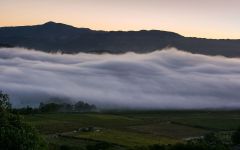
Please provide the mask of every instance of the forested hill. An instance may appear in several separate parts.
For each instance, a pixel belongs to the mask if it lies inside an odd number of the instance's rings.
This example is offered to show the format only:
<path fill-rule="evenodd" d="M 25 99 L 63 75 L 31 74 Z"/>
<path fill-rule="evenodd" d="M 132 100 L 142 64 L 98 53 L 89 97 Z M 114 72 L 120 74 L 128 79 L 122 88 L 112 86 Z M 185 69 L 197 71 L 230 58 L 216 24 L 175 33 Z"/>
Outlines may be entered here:
<path fill-rule="evenodd" d="M 29 26 L 9 27 L 0 27 L 0 43 L 5 43 L 10 46 L 10 45 L 31 48 L 44 51 L 49 52 L 61 51 L 65 53 L 91 52 L 96 53 L 102 53 L 106 52 L 111 53 L 124 53 L 129 51 L 133 51 L 139 53 L 145 53 L 165 48 L 166 47 L 175 47 L 182 50 L 194 53 L 198 53 L 208 55 L 221 55 L 229 57 L 240 57 L 240 40 L 221 40 L 197 38 L 185 37 L 173 32 L 169 32 L 156 30 L 126 31 L 97 31 L 86 28 L 78 28 L 68 25 L 60 23 L 50 22 L 40 25 Z M 0 47 L 4 47 L 7 45 L 0 45 Z"/>

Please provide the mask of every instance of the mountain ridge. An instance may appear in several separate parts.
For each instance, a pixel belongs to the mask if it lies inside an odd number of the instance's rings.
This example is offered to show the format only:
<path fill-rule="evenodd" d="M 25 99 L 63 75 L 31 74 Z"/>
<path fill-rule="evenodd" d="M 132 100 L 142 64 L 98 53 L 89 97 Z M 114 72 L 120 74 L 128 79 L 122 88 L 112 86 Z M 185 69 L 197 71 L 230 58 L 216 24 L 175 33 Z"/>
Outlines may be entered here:
<path fill-rule="evenodd" d="M 240 57 L 240 40 L 234 39 L 235 40 L 225 39 L 211 39 L 191 37 L 185 37 L 177 33 L 173 32 L 157 30 L 122 31 L 104 31 L 92 30 L 88 28 L 79 28 L 69 25 L 61 23 L 56 23 L 51 21 L 40 25 L 9 27 L 0 27 L 0 43 L 7 43 L 7 45 L 11 45 L 21 47 L 40 50 L 47 52 L 55 52 L 60 50 L 64 53 L 76 53 L 80 52 L 97 53 L 102 53 L 106 52 L 111 53 L 124 53 L 130 51 L 138 53 L 145 53 L 150 52 L 168 47 L 174 47 L 188 52 L 209 55 L 220 55 L 228 57 Z"/>

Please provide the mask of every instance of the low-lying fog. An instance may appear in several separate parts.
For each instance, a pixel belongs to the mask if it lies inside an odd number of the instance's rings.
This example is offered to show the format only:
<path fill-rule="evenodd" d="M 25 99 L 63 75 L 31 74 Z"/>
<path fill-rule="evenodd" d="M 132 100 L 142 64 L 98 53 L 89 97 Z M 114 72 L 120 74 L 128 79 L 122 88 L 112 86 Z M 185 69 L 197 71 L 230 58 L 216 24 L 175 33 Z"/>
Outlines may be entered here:
<path fill-rule="evenodd" d="M 58 54 L 52 54 L 19 48 L 2 48 L 0 51 L 0 89 L 9 94 L 12 102 L 14 106 L 23 106 L 30 105 L 37 106 L 41 101 L 45 101 L 52 97 L 68 97 L 75 101 L 80 100 L 95 104 L 100 107 L 113 108 L 144 108 L 148 109 L 165 108 L 192 108 L 240 108 L 240 59 L 233 59 L 221 57 L 213 57 L 188 53 L 172 49 L 168 49 L 145 54 L 126 53 L 121 55 L 103 54 L 102 55 L 81 53 L 76 55 Z"/>

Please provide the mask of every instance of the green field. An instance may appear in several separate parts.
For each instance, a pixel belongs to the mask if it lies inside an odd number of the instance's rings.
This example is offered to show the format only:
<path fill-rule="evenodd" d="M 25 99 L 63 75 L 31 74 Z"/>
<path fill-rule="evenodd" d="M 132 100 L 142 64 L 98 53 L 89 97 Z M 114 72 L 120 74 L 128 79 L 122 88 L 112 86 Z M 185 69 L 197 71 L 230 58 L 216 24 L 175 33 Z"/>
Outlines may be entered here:
<path fill-rule="evenodd" d="M 180 142 L 184 142 L 186 138 L 198 137 L 211 132 L 223 133 L 224 132 L 230 132 L 236 129 L 240 124 L 240 111 L 141 111 L 127 111 L 125 112 L 85 113 L 64 113 L 42 114 L 29 115 L 23 116 L 25 120 L 34 126 L 42 133 L 49 143 L 51 145 L 65 145 L 83 149 L 87 147 L 87 145 L 92 145 L 103 142 L 109 143 L 115 147 L 115 149 L 124 149 L 125 147 L 140 146 L 158 144 L 170 144 Z M 86 132 L 77 130 L 84 127 L 94 127 L 100 130 Z"/>

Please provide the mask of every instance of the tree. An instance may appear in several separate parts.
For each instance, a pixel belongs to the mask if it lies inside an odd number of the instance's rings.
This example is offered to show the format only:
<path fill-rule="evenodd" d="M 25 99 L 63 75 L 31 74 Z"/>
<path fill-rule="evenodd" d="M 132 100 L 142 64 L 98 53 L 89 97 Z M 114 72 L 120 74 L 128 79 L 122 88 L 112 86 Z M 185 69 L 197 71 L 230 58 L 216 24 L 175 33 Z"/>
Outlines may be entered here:
<path fill-rule="evenodd" d="M 10 104 L 8 95 L 3 93 L 4 92 L 0 92 L 0 110 L 1 108 L 0 117 L 0 149 L 3 150 L 41 150 L 46 148 L 43 140 L 39 134 L 33 127 L 22 121 L 22 119 L 19 115 L 15 115 L 11 113 L 10 112 L 11 105 Z"/>
<path fill-rule="evenodd" d="M 0 112 L 7 111 L 11 109 L 11 105 L 9 101 L 9 96 L 1 91 L 0 92 Z"/>
<path fill-rule="evenodd" d="M 22 121 L 21 117 L 19 116 L 8 113 L 2 113 L 0 117 L 0 149 L 5 150 L 39 150 L 44 149 L 45 145 L 43 140 L 35 129 L 26 123 Z"/>
<path fill-rule="evenodd" d="M 83 112 L 86 111 L 91 111 L 96 110 L 96 106 L 95 105 L 91 105 L 87 103 L 80 101 L 79 101 L 74 105 L 75 111 Z"/>
<path fill-rule="evenodd" d="M 39 107 L 39 111 L 45 113 L 53 112 L 51 113 L 56 112 L 72 112 L 73 110 L 73 105 L 65 103 L 58 103 L 60 104 L 54 103 L 49 103 L 43 104 L 45 103 L 40 103 Z"/>
<path fill-rule="evenodd" d="M 60 104 L 50 103 L 46 104 L 40 103 L 39 109 L 40 111 L 45 113 L 48 112 L 48 113 L 51 112 L 57 112 L 61 109 L 61 105 Z"/>

